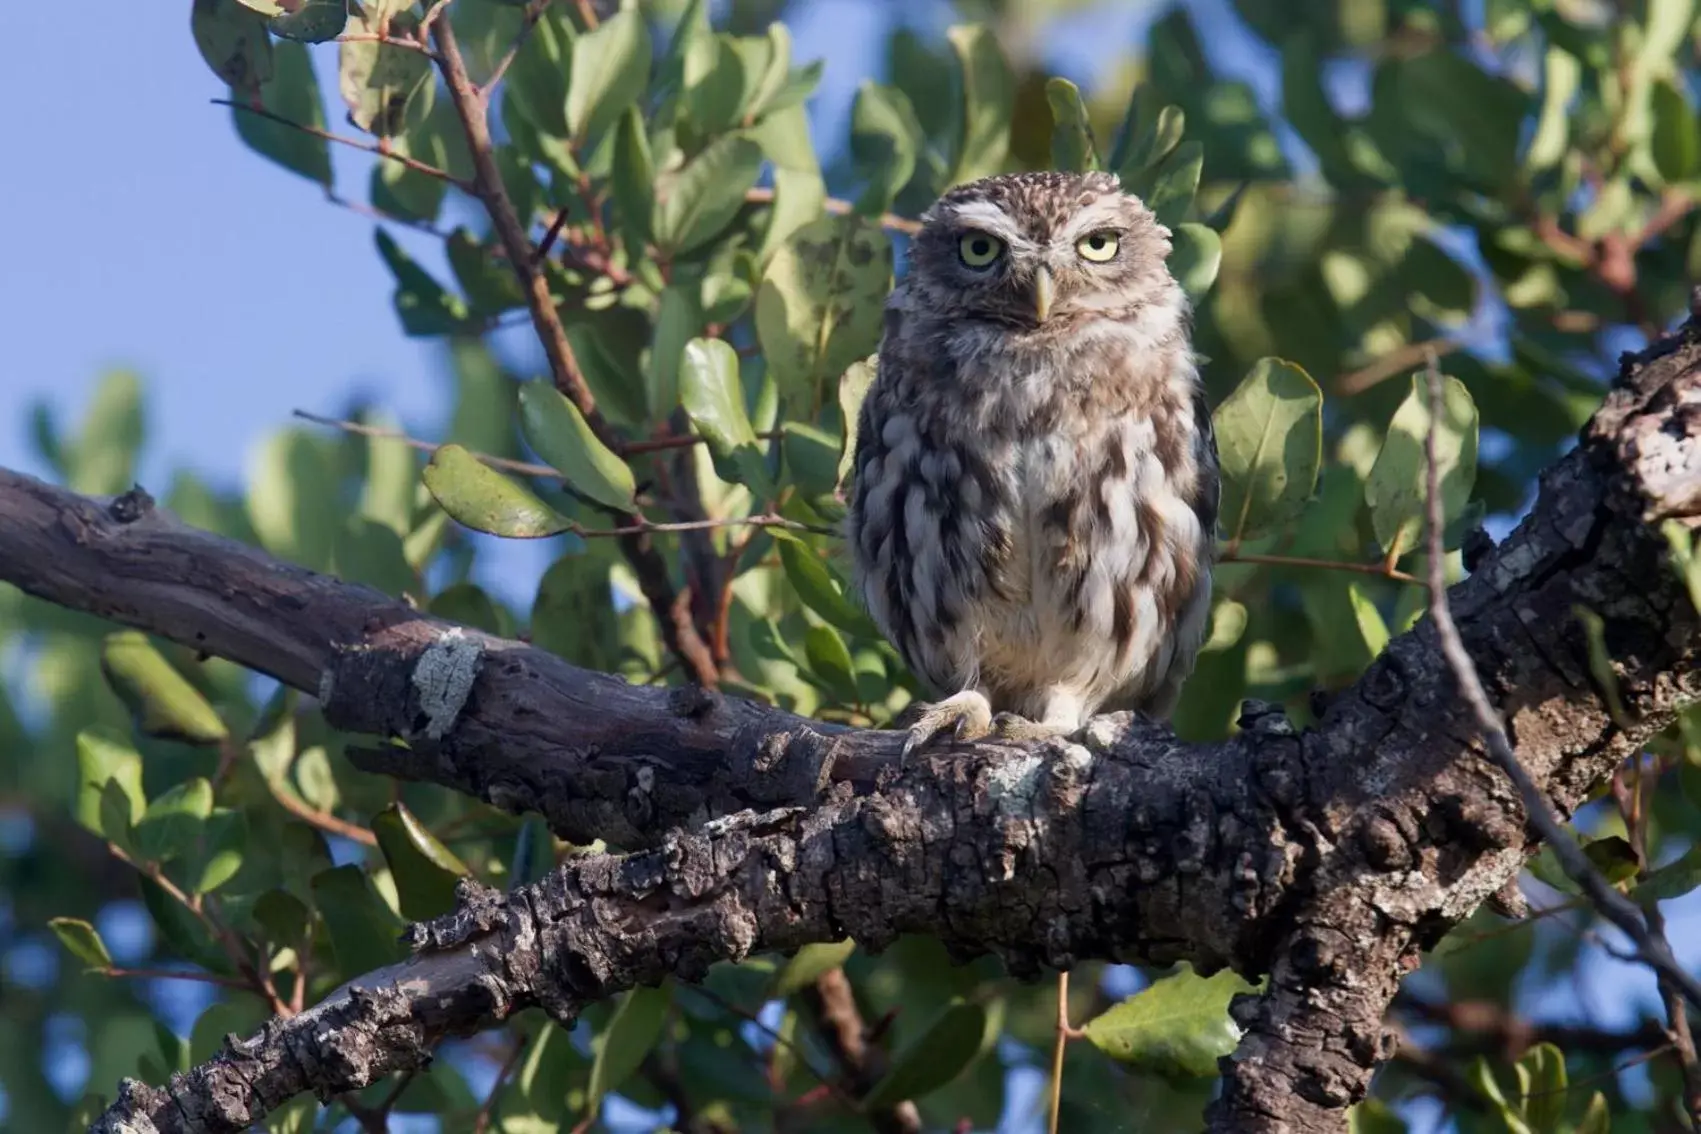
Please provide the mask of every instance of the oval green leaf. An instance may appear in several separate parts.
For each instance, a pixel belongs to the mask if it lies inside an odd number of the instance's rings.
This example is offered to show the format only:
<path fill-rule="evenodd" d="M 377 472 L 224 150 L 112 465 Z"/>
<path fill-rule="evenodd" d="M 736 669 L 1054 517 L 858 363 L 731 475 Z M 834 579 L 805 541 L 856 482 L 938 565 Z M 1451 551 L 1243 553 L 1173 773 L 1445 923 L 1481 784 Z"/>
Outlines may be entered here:
<path fill-rule="evenodd" d="M 764 355 L 783 395 L 801 410 L 789 415 L 812 421 L 828 383 L 836 381 L 852 363 L 864 359 L 876 350 L 882 329 L 884 306 L 891 287 L 893 255 L 890 241 L 879 225 L 860 216 L 826 216 L 801 227 L 788 238 L 768 264 L 756 300 L 756 327 Z"/>
<path fill-rule="evenodd" d="M 58 917 L 49 920 L 48 925 L 62 945 L 74 956 L 85 963 L 91 970 L 105 970 L 112 967 L 112 959 L 99 934 L 90 923 L 74 918 Z"/>
<path fill-rule="evenodd" d="M 228 728 L 206 698 L 139 631 L 119 631 L 105 637 L 101 653 L 101 670 L 108 684 L 130 710 L 142 734 L 194 744 L 216 744 L 229 736 Z"/>
<path fill-rule="evenodd" d="M 544 460 L 561 473 L 568 486 L 585 497 L 620 512 L 635 512 L 635 480 L 629 465 L 599 440 L 576 406 L 552 386 L 540 380 L 521 384 L 518 394 L 523 433 L 528 443 Z"/>
<path fill-rule="evenodd" d="M 1204 979 L 1187 967 L 1126 999 L 1084 1025 L 1086 1037 L 1109 1056 L 1146 1071 L 1172 1078 L 1204 1078 L 1216 1075 L 1218 1059 L 1234 1051 L 1242 1032 L 1227 1013 L 1231 997 L 1254 989 L 1229 969 Z"/>
<path fill-rule="evenodd" d="M 1045 90 L 1053 121 L 1051 140 L 1052 165 L 1055 169 L 1080 172 L 1099 168 L 1098 156 L 1087 109 L 1077 86 L 1066 78 L 1047 79 Z"/>
<path fill-rule="evenodd" d="M 651 40 L 647 21 L 636 8 L 625 8 L 602 22 L 595 30 L 577 36 L 571 51 L 571 76 L 566 95 L 566 119 L 575 143 L 582 146 L 589 140 L 601 136 L 624 110 L 639 99 L 647 86 L 651 54 Z"/>
<path fill-rule="evenodd" d="M 665 983 L 659 987 L 636 987 L 627 993 L 601 1033 L 593 1039 L 595 1058 L 591 1069 L 586 1114 L 594 1116 L 606 1095 L 617 1090 L 640 1065 L 659 1040 L 672 1000 L 670 986 Z"/>
<path fill-rule="evenodd" d="M 440 447 L 422 472 L 422 479 L 434 499 L 455 521 L 471 529 L 509 538 L 544 538 L 572 529 L 574 523 L 548 506 L 526 487 L 486 466 L 465 448 L 453 444 Z"/>
<path fill-rule="evenodd" d="M 707 442 L 718 475 L 725 480 L 746 484 L 764 495 L 772 491 L 771 479 L 767 474 L 765 457 L 747 413 L 738 357 L 733 347 L 723 340 L 694 338 L 685 345 L 679 376 L 679 398 L 689 418 Z"/>
<path fill-rule="evenodd" d="M 372 828 L 380 849 L 389 865 L 403 916 L 414 921 L 427 920 L 454 909 L 456 880 L 468 873 L 466 865 L 445 846 L 399 801 L 385 809 L 373 819 Z"/>
<path fill-rule="evenodd" d="M 134 841 L 138 852 L 146 861 L 169 862 L 194 849 L 202 832 L 203 823 L 211 813 L 213 804 L 213 789 L 207 778 L 195 777 L 172 787 L 150 802 L 134 829 Z"/>
<path fill-rule="evenodd" d="M 1190 300 L 1196 304 L 1209 290 L 1217 277 L 1222 257 L 1221 236 L 1207 225 L 1185 221 L 1172 227 L 1172 247 L 1167 263 L 1170 272 L 1181 285 Z"/>
<path fill-rule="evenodd" d="M 981 1054 L 988 1023 L 987 1011 L 981 1005 L 959 1001 L 950 1005 L 928 1029 L 895 1058 L 890 1070 L 871 1090 L 862 1102 L 866 1112 L 878 1111 L 907 1099 L 921 1098 L 953 1081 Z"/>
<path fill-rule="evenodd" d="M 401 924 L 379 895 L 362 869 L 353 863 L 314 874 L 310 884 L 314 904 L 326 924 L 341 979 L 347 979 L 377 969 L 401 959 L 406 951 L 399 938 Z"/>
<path fill-rule="evenodd" d="M 1321 392 L 1314 381 L 1297 365 L 1273 358 L 1263 358 L 1212 415 L 1222 471 L 1221 522 L 1232 541 L 1253 538 L 1298 515 L 1313 493 L 1321 464 Z"/>
<path fill-rule="evenodd" d="M 681 256 L 705 245 L 721 234 L 745 204 L 745 195 L 754 187 L 761 171 L 763 149 L 756 141 L 741 135 L 723 135 L 679 169 L 658 179 L 652 224 L 655 243 L 665 256 Z"/>
<path fill-rule="evenodd" d="M 841 942 L 812 944 L 800 948 L 776 973 L 769 994 L 770 998 L 783 999 L 811 985 L 822 975 L 843 965 L 856 948 L 854 940 L 848 938 Z"/>
<path fill-rule="evenodd" d="M 1383 550 L 1395 560 L 1417 547 L 1423 534 L 1427 476 L 1425 444 L 1431 421 L 1426 380 L 1422 374 L 1413 376 L 1411 390 L 1397 410 L 1365 484 L 1365 499 L 1370 508 L 1373 530 Z M 1469 500 L 1477 472 L 1478 412 L 1465 385 L 1456 378 L 1445 378 L 1442 419 L 1437 425 L 1436 460 L 1444 522 L 1461 514 Z"/>

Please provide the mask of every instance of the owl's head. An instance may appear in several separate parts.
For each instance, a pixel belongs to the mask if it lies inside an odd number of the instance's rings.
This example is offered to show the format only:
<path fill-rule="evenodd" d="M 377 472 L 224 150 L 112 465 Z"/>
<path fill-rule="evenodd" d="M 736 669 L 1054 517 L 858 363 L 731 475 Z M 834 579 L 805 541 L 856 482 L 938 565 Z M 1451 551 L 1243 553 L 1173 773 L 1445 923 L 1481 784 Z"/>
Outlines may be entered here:
<path fill-rule="evenodd" d="M 1157 305 L 1171 308 L 1180 304 L 1179 289 L 1166 267 L 1171 235 L 1137 197 L 1122 192 L 1115 174 L 1036 172 L 994 176 L 957 187 L 940 198 L 926 214 L 911 251 L 910 286 L 922 289 L 932 314 L 991 323 L 1016 331 L 1067 332 L 1092 319 L 1130 320 Z"/>

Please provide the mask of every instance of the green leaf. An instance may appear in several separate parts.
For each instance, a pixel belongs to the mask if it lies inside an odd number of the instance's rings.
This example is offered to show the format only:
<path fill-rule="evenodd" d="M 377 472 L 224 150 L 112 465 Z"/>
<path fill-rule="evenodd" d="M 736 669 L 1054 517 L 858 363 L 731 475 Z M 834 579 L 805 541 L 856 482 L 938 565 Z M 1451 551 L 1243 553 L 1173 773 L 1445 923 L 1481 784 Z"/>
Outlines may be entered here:
<path fill-rule="evenodd" d="M 1612 1134 L 1611 1112 L 1603 1092 L 1596 1091 L 1586 1109 L 1584 1116 L 1576 1126 L 1574 1134 Z"/>
<path fill-rule="evenodd" d="M 596 1053 L 590 1074 L 586 1116 L 595 1115 L 607 1095 L 618 1090 L 637 1069 L 659 1040 L 672 1002 L 671 988 L 665 983 L 659 987 L 635 987 L 626 994 L 603 1030 L 592 1041 Z"/>
<path fill-rule="evenodd" d="M 679 374 L 680 399 L 691 422 L 706 439 L 719 476 L 728 481 L 747 484 L 764 496 L 774 490 L 766 469 L 765 457 L 748 417 L 736 351 L 724 340 L 695 338 L 686 344 Z"/>
<path fill-rule="evenodd" d="M 393 302 L 406 335 L 418 337 L 442 336 L 467 329 L 472 325 L 467 305 L 461 298 L 447 291 L 406 253 L 389 233 L 382 228 L 375 230 L 375 238 L 380 254 L 396 279 Z"/>
<path fill-rule="evenodd" d="M 250 112 L 238 104 L 230 108 L 234 128 L 242 141 L 259 154 L 301 176 L 329 188 L 333 183 L 333 172 L 327 139 Z M 289 122 L 320 131 L 327 129 L 322 101 L 309 50 L 299 43 L 285 41 L 274 44 L 274 73 L 258 88 L 258 102 L 263 109 Z"/>
<path fill-rule="evenodd" d="M 1321 391 L 1303 369 L 1289 362 L 1269 357 L 1260 359 L 1232 394 L 1219 405 L 1213 416 L 1222 474 L 1221 521 L 1231 540 L 1249 539 L 1275 528 L 1298 514 L 1312 495 L 1321 465 Z"/>
<path fill-rule="evenodd" d="M 1651 91 L 1653 122 L 1651 145 L 1652 158 L 1662 178 L 1673 184 L 1693 178 L 1701 169 L 1701 125 L 1683 93 L 1670 80 L 1660 79 L 1654 83 Z"/>
<path fill-rule="evenodd" d="M 855 362 L 846 368 L 839 381 L 838 399 L 840 408 L 842 439 L 837 475 L 837 487 L 844 486 L 851 471 L 854 460 L 862 404 L 877 374 L 877 357 L 872 356 L 868 359 Z"/>
<path fill-rule="evenodd" d="M 76 739 L 78 774 L 76 813 L 78 822 L 93 833 L 101 834 L 103 830 L 102 813 L 105 786 L 110 782 L 116 783 L 125 801 L 121 813 L 126 826 L 135 822 L 146 810 L 146 798 L 143 790 L 141 757 L 128 742 L 109 730 L 102 728 L 90 728 L 79 732 Z"/>
<path fill-rule="evenodd" d="M 820 976 L 843 965 L 855 950 L 855 941 L 848 938 L 842 942 L 812 944 L 800 948 L 776 973 L 768 994 L 772 999 L 783 999 L 813 984 Z"/>
<path fill-rule="evenodd" d="M 654 187 L 656 178 L 652 153 L 644 119 L 636 106 L 627 108 L 615 124 L 614 152 L 610 174 L 610 186 L 614 207 L 624 233 L 629 252 L 639 252 L 651 238 L 651 219 L 655 208 Z"/>
<path fill-rule="evenodd" d="M 859 87 L 852 106 L 850 147 L 857 169 L 867 180 L 868 186 L 857 207 L 866 214 L 878 215 L 890 209 L 897 196 L 914 176 L 918 155 L 925 142 L 925 135 L 908 98 L 900 89 L 865 80 Z"/>
<path fill-rule="evenodd" d="M 694 36 L 684 52 L 682 63 L 683 89 L 681 111 L 699 134 L 709 137 L 738 126 L 746 87 L 742 58 L 729 35 Z"/>
<path fill-rule="evenodd" d="M 135 826 L 134 840 L 137 851 L 147 861 L 168 862 L 194 849 L 202 833 L 203 825 L 213 808 L 213 790 L 209 781 L 201 777 L 194 777 L 169 789 L 151 802 Z"/>
<path fill-rule="evenodd" d="M 143 417 L 140 382 L 136 375 L 127 371 L 114 371 L 103 376 L 69 453 L 69 487 L 80 493 L 104 495 L 120 493 L 132 487 L 136 454 L 142 441 Z"/>
<path fill-rule="evenodd" d="M 566 119 L 574 142 L 583 147 L 589 140 L 600 137 L 626 109 L 640 98 L 647 84 L 652 50 L 648 23 L 636 8 L 625 8 L 602 22 L 595 30 L 579 35 L 571 47 L 571 76 L 566 95 Z"/>
<path fill-rule="evenodd" d="M 1193 303 L 1197 304 L 1216 281 L 1222 258 L 1222 240 L 1217 232 L 1203 224 L 1184 222 L 1172 227 L 1172 249 L 1167 262 L 1168 268 Z"/>
<path fill-rule="evenodd" d="M 1254 989 L 1230 970 L 1224 970 L 1208 978 L 1198 976 L 1191 968 L 1183 968 L 1124 1000 L 1086 1024 L 1083 1029 L 1089 1041 L 1114 1059 L 1162 1076 L 1206 1078 L 1216 1074 L 1218 1059 L 1233 1052 L 1242 1032 L 1227 1013 L 1232 997 Z"/>
<path fill-rule="evenodd" d="M 1010 125 L 1015 111 L 1016 81 L 991 28 L 980 24 L 952 26 L 946 36 L 958 62 L 963 110 L 947 187 L 1002 171 L 1009 146 Z"/>
<path fill-rule="evenodd" d="M 1099 169 L 1099 163 L 1088 110 L 1076 85 L 1064 78 L 1051 78 L 1046 81 L 1045 92 L 1052 116 L 1051 152 L 1053 169 L 1078 172 Z"/>
<path fill-rule="evenodd" d="M 317 43 L 329 41 L 344 33 L 350 19 L 349 0 L 301 0 L 298 4 L 270 18 L 267 25 L 274 35 L 304 43 Z"/>
<path fill-rule="evenodd" d="M 1411 390 L 1394 415 L 1382 447 L 1365 483 L 1365 496 L 1371 512 L 1373 530 L 1383 550 L 1396 559 L 1417 547 L 1422 537 L 1426 491 L 1425 439 L 1430 426 L 1427 388 L 1423 375 L 1413 376 Z M 1443 417 L 1437 429 L 1436 456 L 1444 520 L 1460 515 L 1468 501 L 1476 476 L 1478 436 L 1477 412 L 1466 386 L 1456 378 L 1445 379 Z"/>
<path fill-rule="evenodd" d="M 379 847 L 390 867 L 403 916 L 414 921 L 427 920 L 454 909 L 456 881 L 469 873 L 466 865 L 445 846 L 401 803 L 396 802 L 375 816 L 371 825 Z"/>
<path fill-rule="evenodd" d="M 547 7 L 517 51 L 503 83 L 504 108 L 512 107 L 535 130 L 551 138 L 567 138 L 571 132 L 566 117 L 570 63 L 577 34 L 560 6 L 551 4 Z"/>
<path fill-rule="evenodd" d="M 1386 648 L 1389 640 L 1389 631 L 1379 611 L 1365 594 L 1358 582 L 1348 582 L 1347 593 L 1352 609 L 1357 630 L 1369 657 L 1374 658 Z"/>
<path fill-rule="evenodd" d="M 339 44 L 339 89 L 353 123 L 362 130 L 384 138 L 400 134 L 411 125 L 424 121 L 434 100 L 435 76 L 429 57 L 419 51 L 372 40 L 346 40 Z M 363 19 L 356 21 L 353 30 L 369 35 L 376 34 L 376 26 Z"/>
<path fill-rule="evenodd" d="M 1191 210 L 1201 177 L 1203 162 L 1203 147 L 1199 142 L 1189 141 L 1181 144 L 1156 174 L 1148 192 L 1140 192 L 1144 187 L 1139 178 L 1129 188 L 1143 198 L 1160 223 L 1172 228 L 1180 224 Z"/>
<path fill-rule="evenodd" d="M 857 690 L 855 667 L 847 646 L 839 633 L 830 626 L 818 625 L 807 628 L 804 637 L 804 653 L 810 669 L 843 704 L 857 704 L 861 699 Z"/>
<path fill-rule="evenodd" d="M 988 1017 L 986 1009 L 979 1004 L 956 1000 L 915 1040 L 894 1058 L 890 1069 L 863 1100 L 864 1109 L 871 1112 L 892 1106 L 903 1100 L 922 1098 L 953 1081 L 981 1054 L 987 1030 Z"/>
<path fill-rule="evenodd" d="M 1531 171 L 1545 170 L 1558 164 L 1567 152 L 1572 113 L 1571 104 L 1580 84 L 1583 64 L 1573 54 L 1550 44 L 1545 53 L 1542 104 L 1536 127 L 1525 156 L 1525 167 Z"/>
<path fill-rule="evenodd" d="M 787 577 L 803 602 L 830 624 L 856 637 L 877 636 L 877 632 L 868 618 L 847 595 L 844 587 L 829 569 L 812 546 L 781 529 L 775 529 L 773 533 Z"/>
<path fill-rule="evenodd" d="M 57 917 L 49 920 L 48 925 L 63 946 L 74 956 L 85 963 L 92 970 L 105 970 L 112 967 L 113 961 L 97 930 L 89 922 L 65 917 Z"/>
<path fill-rule="evenodd" d="M 433 596 L 427 605 L 428 612 L 437 617 L 475 628 L 497 636 L 506 636 L 503 631 L 504 620 L 488 594 L 478 585 L 468 582 L 454 584 Z"/>
<path fill-rule="evenodd" d="M 729 134 L 716 139 L 683 167 L 658 177 L 652 227 L 655 243 L 666 257 L 680 257 L 714 240 L 730 224 L 744 204 L 746 193 L 756 185 L 763 159 L 763 148 L 748 136 Z"/>
<path fill-rule="evenodd" d="M 249 488 L 245 502 L 247 515 L 263 547 L 272 554 L 313 570 L 326 572 L 331 565 L 339 517 L 326 504 L 338 496 L 334 475 L 328 466 L 322 441 L 292 428 L 267 438 L 252 458 L 248 476 Z"/>
<path fill-rule="evenodd" d="M 233 970 L 229 956 L 214 938 L 205 923 L 151 878 L 144 874 L 136 878 L 144 905 L 166 945 L 179 956 L 214 972 L 227 973 Z"/>
<path fill-rule="evenodd" d="M 1630 843 L 1623 836 L 1611 835 L 1588 840 L 1583 847 L 1586 855 L 1598 871 L 1614 884 L 1630 880 L 1636 876 L 1639 870 L 1639 861 Z"/>
<path fill-rule="evenodd" d="M 1408 1134 L 1408 1126 L 1404 1120 L 1379 1099 L 1370 1097 L 1350 1108 L 1348 1114 L 1348 1134 Z"/>
<path fill-rule="evenodd" d="M 1518 1059 L 1517 1068 L 1520 1081 L 1525 1087 L 1522 1100 L 1525 1118 L 1534 1134 L 1566 1134 L 1565 1117 L 1568 1082 L 1564 1055 L 1554 1044 L 1545 1042 L 1534 1045 Z"/>
<path fill-rule="evenodd" d="M 836 383 L 847 367 L 871 354 L 879 343 L 885 302 L 891 287 L 893 254 L 889 239 L 877 224 L 858 216 L 827 216 L 802 227 L 787 240 L 767 266 L 756 300 L 756 329 L 769 369 L 788 403 L 809 411 L 823 402 L 828 383 Z M 789 415 L 812 420 L 814 411 Z"/>
<path fill-rule="evenodd" d="M 565 482 L 576 492 L 609 508 L 628 513 L 636 511 L 634 477 L 628 464 L 600 441 L 576 406 L 550 384 L 539 380 L 520 384 L 519 403 L 523 433 L 529 445 L 564 477 Z"/>
<path fill-rule="evenodd" d="M 422 480 L 436 502 L 457 522 L 468 528 L 508 538 L 532 539 L 552 536 L 571 529 L 575 524 L 546 504 L 524 485 L 488 467 L 462 446 L 452 444 L 439 447 L 423 471 Z"/>
<path fill-rule="evenodd" d="M 1162 108 L 1149 126 L 1131 146 L 1125 160 L 1112 164 L 1125 181 L 1130 181 L 1139 172 L 1157 167 L 1181 144 L 1185 127 L 1185 114 L 1180 107 L 1170 105 Z"/>
<path fill-rule="evenodd" d="M 191 892 L 197 894 L 212 892 L 231 880 L 241 870 L 248 839 L 247 819 L 243 811 L 225 808 L 214 808 L 201 825 L 199 845 L 192 859 L 193 867 L 186 872 Z"/>
<path fill-rule="evenodd" d="M 406 954 L 399 938 L 401 924 L 379 896 L 366 875 L 358 865 L 348 864 L 314 874 L 310 884 L 314 903 L 328 930 L 341 979 L 348 979 L 398 961 Z"/>
<path fill-rule="evenodd" d="M 218 77 L 238 91 L 256 93 L 273 74 L 272 48 L 265 21 L 260 15 L 232 0 L 194 0 L 191 16 L 191 32 L 202 57 Z"/>
<path fill-rule="evenodd" d="M 215 744 L 229 736 L 226 725 L 202 694 L 138 631 L 118 631 L 104 638 L 101 655 L 102 673 L 112 690 L 129 707 L 139 730 L 146 735 L 198 744 Z"/>
<path fill-rule="evenodd" d="M 660 297 L 651 349 L 645 373 L 647 402 L 654 417 L 665 420 L 681 402 L 680 381 L 681 360 L 688 343 L 698 332 L 703 322 L 703 316 L 698 304 L 699 286 L 674 284 L 664 289 Z"/>

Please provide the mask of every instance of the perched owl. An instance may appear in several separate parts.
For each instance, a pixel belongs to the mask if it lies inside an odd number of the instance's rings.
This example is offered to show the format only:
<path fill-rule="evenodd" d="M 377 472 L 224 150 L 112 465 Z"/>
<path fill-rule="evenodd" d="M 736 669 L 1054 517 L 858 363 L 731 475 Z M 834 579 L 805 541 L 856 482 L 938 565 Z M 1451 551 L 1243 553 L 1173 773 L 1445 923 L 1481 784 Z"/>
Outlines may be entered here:
<path fill-rule="evenodd" d="M 914 713 L 907 751 L 939 734 L 1037 736 L 1074 732 L 1100 710 L 1129 709 L 1167 718 L 1192 667 L 1207 626 L 1219 484 L 1214 438 L 1190 343 L 1188 300 L 1166 267 L 1170 233 L 1109 174 L 1028 173 L 992 177 L 951 190 L 928 211 L 910 252 L 910 269 L 888 302 L 876 378 L 860 411 L 847 535 L 858 589 L 874 620 L 917 675 L 942 699 Z"/>

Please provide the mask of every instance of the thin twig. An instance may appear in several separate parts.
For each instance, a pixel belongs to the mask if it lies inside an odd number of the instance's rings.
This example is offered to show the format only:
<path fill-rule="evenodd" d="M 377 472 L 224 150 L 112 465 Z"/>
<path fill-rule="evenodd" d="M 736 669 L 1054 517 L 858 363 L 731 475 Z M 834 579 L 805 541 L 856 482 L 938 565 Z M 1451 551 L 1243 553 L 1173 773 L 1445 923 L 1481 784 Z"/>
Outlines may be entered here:
<path fill-rule="evenodd" d="M 921 231 L 922 225 L 920 221 L 885 212 L 876 219 L 883 228 L 913 236 Z M 766 204 L 775 201 L 775 192 L 772 188 L 760 187 L 746 191 L 745 200 L 753 204 Z M 841 215 L 853 213 L 856 208 L 851 202 L 836 198 L 828 198 L 822 203 L 825 212 Z"/>
<path fill-rule="evenodd" d="M 159 980 L 177 980 L 208 984 L 245 991 L 253 991 L 250 982 L 203 971 L 178 971 L 154 969 L 139 969 L 108 967 L 97 971 L 102 975 L 113 978 Z"/>
<path fill-rule="evenodd" d="M 1441 651 L 1452 670 L 1462 696 L 1475 717 L 1490 755 L 1514 783 L 1529 821 L 1553 852 L 1567 875 L 1588 896 L 1595 910 L 1629 936 L 1640 959 L 1673 985 L 1691 1005 L 1701 1006 L 1701 984 L 1680 965 L 1663 937 L 1651 932 L 1638 907 L 1612 886 L 1583 853 L 1518 760 L 1452 618 L 1446 590 L 1443 521 L 1435 446 L 1437 427 L 1444 411 L 1441 370 L 1433 362 L 1426 368 L 1431 425 L 1426 437 L 1426 506 L 1430 610 Z"/>
<path fill-rule="evenodd" d="M 1371 564 L 1247 552 L 1234 547 L 1220 552 L 1217 563 L 1242 563 L 1278 566 L 1336 570 L 1373 576 L 1410 584 L 1422 585 L 1423 580 L 1406 572 L 1391 567 L 1384 563 Z"/>
<path fill-rule="evenodd" d="M 503 77 L 524 45 L 536 24 L 549 5 L 550 0 L 531 0 L 523 15 L 521 28 L 514 42 L 493 68 L 491 73 L 479 90 L 480 95 L 487 100 L 491 90 Z M 440 5 L 448 0 L 439 0 Z"/>
<path fill-rule="evenodd" d="M 1069 1019 L 1068 1003 L 1069 975 L 1067 969 L 1058 973 L 1056 992 L 1057 1004 L 1050 1084 L 1048 1134 L 1058 1134 L 1060 1121 L 1062 1080 L 1065 1051 L 1073 1029 Z"/>
<path fill-rule="evenodd" d="M 730 528 L 779 528 L 825 535 L 837 535 L 834 529 L 769 513 L 750 516 L 715 518 L 678 522 L 655 522 L 637 515 L 634 522 L 613 528 L 587 528 L 571 520 L 569 530 L 584 538 L 624 537 L 652 533 L 678 533 Z M 443 445 L 414 438 L 398 430 L 320 416 L 296 408 L 293 415 L 304 420 L 364 436 L 397 441 L 419 451 L 433 455 Z M 474 457 L 490 467 L 523 475 L 563 480 L 562 473 L 550 466 L 473 453 Z M 320 812 L 311 812 L 301 816 L 315 823 L 320 816 L 334 823 L 343 822 Z"/>
<path fill-rule="evenodd" d="M 1341 376 L 1334 382 L 1337 394 L 1348 396 L 1360 393 L 1384 381 L 1421 365 L 1432 355 L 1438 359 L 1459 350 L 1462 344 L 1450 337 L 1411 343 L 1392 351 L 1361 368 Z"/>
<path fill-rule="evenodd" d="M 512 1049 L 500 1067 L 484 1100 L 476 1114 L 472 1129 L 472 1134 L 483 1134 L 488 1129 L 499 1093 L 526 1049 L 529 1037 L 522 1033 L 517 1036 Z"/>
<path fill-rule="evenodd" d="M 537 269 L 527 235 L 527 225 L 518 215 L 499 173 L 487 119 L 488 107 L 487 92 L 471 82 L 450 20 L 439 19 L 431 31 L 441 57 L 440 69 L 450 98 L 463 127 L 476 176 L 470 190 L 484 206 L 518 278 L 548 362 L 556 388 L 572 400 L 598 438 L 618 451 L 619 441 L 596 408 L 595 399 L 578 366 L 546 278 Z"/>
<path fill-rule="evenodd" d="M 372 42 L 419 52 L 432 59 L 436 58 L 435 54 L 426 43 L 410 38 L 374 33 L 353 33 L 335 37 L 334 42 L 341 43 L 353 43 Z"/>
<path fill-rule="evenodd" d="M 374 155 L 400 164 L 411 170 L 446 182 L 469 193 L 474 191 L 472 185 L 443 170 L 375 143 L 371 143 L 298 122 L 263 108 L 226 99 L 213 99 L 211 104 L 225 106 L 299 131 L 308 135 Z"/>

